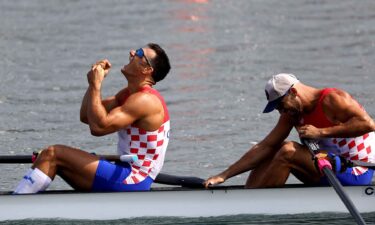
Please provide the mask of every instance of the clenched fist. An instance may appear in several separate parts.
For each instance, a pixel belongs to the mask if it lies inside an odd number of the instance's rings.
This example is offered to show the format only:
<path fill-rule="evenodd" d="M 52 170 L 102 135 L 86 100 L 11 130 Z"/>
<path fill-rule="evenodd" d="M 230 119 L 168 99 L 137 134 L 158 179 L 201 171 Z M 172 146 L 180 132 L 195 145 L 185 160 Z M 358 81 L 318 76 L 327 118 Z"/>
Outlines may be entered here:
<path fill-rule="evenodd" d="M 91 69 L 87 74 L 87 78 L 90 85 L 92 85 L 97 88 L 100 88 L 102 82 L 109 72 L 111 66 L 110 62 L 106 59 L 98 61 L 96 63 L 92 65 Z"/>

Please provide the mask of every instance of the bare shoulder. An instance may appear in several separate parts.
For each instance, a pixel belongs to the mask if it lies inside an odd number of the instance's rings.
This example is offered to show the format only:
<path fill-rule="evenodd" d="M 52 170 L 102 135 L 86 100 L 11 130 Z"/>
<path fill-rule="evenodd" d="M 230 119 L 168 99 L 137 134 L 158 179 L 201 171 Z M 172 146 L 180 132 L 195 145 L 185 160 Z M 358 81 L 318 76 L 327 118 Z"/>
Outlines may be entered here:
<path fill-rule="evenodd" d="M 129 96 L 127 100 L 123 106 L 122 107 L 128 111 L 135 111 L 144 115 L 146 115 L 156 113 L 162 111 L 163 107 L 161 102 L 158 97 L 150 93 L 146 92 L 138 92 Z"/>
<path fill-rule="evenodd" d="M 334 90 L 327 94 L 323 100 L 323 103 L 326 107 L 334 109 L 338 109 L 340 108 L 349 106 L 356 102 L 352 97 L 350 94 L 343 90 L 337 89 Z"/>
<path fill-rule="evenodd" d="M 141 103 L 149 105 L 160 105 L 161 107 L 161 103 L 158 97 L 153 94 L 146 92 L 138 92 L 129 96 L 128 101 L 131 102 Z"/>
<path fill-rule="evenodd" d="M 362 108 L 358 102 L 348 93 L 342 90 L 337 89 L 331 92 L 324 98 L 323 103 L 323 109 L 326 115 L 331 121 L 335 123 L 344 122 L 354 117 L 366 117 L 366 112 Z"/>

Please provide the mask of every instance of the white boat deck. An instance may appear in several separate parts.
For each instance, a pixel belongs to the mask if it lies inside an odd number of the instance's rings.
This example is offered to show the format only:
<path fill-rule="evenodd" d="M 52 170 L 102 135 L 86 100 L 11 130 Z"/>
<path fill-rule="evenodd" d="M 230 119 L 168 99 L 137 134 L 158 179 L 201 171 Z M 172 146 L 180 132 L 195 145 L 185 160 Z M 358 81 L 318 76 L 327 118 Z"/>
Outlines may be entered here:
<path fill-rule="evenodd" d="M 152 188 L 152 191 L 142 192 L 100 193 L 82 193 L 71 191 L 49 191 L 40 194 L 22 195 L 12 195 L 8 192 L 0 193 L 0 220 L 8 220 L 46 218 L 80 219 L 103 220 L 142 217 L 157 217 L 164 216 L 187 217 L 202 217 L 247 214 L 293 214 L 326 212 L 347 213 L 348 211 L 332 187 L 306 187 L 302 185 L 288 185 L 284 188 L 245 189 L 241 186 L 218 187 L 210 190 L 173 187 Z M 375 212 L 375 186 L 344 187 L 348 195 L 361 213 L 370 212 Z"/>

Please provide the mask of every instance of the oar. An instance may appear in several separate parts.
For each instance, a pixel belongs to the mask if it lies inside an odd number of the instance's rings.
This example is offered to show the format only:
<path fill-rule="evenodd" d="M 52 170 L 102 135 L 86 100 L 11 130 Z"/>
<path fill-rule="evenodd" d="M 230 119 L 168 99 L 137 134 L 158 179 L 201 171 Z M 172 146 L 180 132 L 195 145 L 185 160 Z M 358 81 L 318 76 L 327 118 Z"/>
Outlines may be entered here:
<path fill-rule="evenodd" d="M 28 163 L 32 163 L 32 160 L 33 156 L 31 155 L 1 155 L 0 158 L 0 163 L 3 164 L 13 164 Z"/>
<path fill-rule="evenodd" d="M 355 206 L 349 197 L 344 190 L 343 187 L 336 177 L 332 171 L 328 166 L 324 166 L 322 169 L 323 172 L 326 176 L 329 182 L 341 199 L 357 223 L 357 224 L 364 225 L 366 224 L 364 220 Z M 319 145 L 316 143 L 310 140 L 304 139 L 302 139 L 303 144 L 305 144 L 308 148 L 313 156 L 313 159 L 315 159 L 315 154 L 317 153 L 315 152 L 319 150 Z"/>
<path fill-rule="evenodd" d="M 374 163 L 370 163 L 357 160 L 353 160 L 351 161 L 346 161 L 345 164 L 347 167 L 354 167 L 359 166 L 366 167 L 370 169 L 375 169 L 375 165 Z"/>
<path fill-rule="evenodd" d="M 204 179 L 198 177 L 182 176 L 172 175 L 163 173 L 159 173 L 154 182 L 159 184 L 176 185 L 184 187 L 195 188 L 202 188 L 204 187 L 203 183 Z M 36 153 L 33 155 L 0 155 L 0 164 L 9 164 L 32 163 Z M 122 155 L 124 156 L 116 155 L 98 155 L 99 157 L 109 161 L 129 161 L 129 155 Z"/>

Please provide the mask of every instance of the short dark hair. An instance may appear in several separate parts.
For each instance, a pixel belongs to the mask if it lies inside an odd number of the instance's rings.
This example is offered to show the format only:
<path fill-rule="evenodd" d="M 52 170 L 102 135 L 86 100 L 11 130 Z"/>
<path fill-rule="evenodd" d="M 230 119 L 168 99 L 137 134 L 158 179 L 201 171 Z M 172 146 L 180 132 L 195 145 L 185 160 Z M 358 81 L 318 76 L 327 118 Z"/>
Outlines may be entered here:
<path fill-rule="evenodd" d="M 168 56 L 167 55 L 163 49 L 157 44 L 153 43 L 150 43 L 146 45 L 151 49 L 155 51 L 156 55 L 154 58 L 151 58 L 151 63 L 154 70 L 152 76 L 155 82 L 157 82 L 163 80 L 166 76 L 170 70 L 171 68 Z"/>

